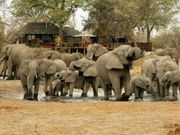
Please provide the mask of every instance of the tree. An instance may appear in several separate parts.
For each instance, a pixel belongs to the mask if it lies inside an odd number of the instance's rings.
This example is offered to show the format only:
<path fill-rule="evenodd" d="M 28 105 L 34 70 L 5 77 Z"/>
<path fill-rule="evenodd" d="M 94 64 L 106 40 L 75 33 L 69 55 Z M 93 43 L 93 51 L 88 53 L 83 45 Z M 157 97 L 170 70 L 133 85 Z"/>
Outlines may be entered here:
<path fill-rule="evenodd" d="M 61 39 L 63 39 L 63 34 L 62 29 L 63 25 L 76 10 L 77 8 L 82 6 L 83 2 L 82 0 L 13 0 L 11 4 L 12 12 L 13 16 L 19 19 L 26 20 L 25 22 L 32 21 L 38 22 L 43 20 L 44 19 L 45 19 L 50 22 L 52 22 L 58 25 L 59 27 L 59 34 Z"/>
<path fill-rule="evenodd" d="M 121 32 L 122 33 L 128 34 L 132 32 L 132 30 L 136 30 L 144 32 L 145 30 L 147 37 L 147 42 L 150 42 L 151 33 L 153 29 L 154 29 L 158 30 L 164 27 L 166 27 L 172 22 L 173 18 L 173 16 L 177 13 L 178 9 L 179 0 L 112 0 L 91 0 L 93 1 L 89 4 L 91 5 L 89 9 L 89 17 L 87 21 L 85 21 L 85 29 L 91 29 L 94 31 L 99 31 L 99 34 L 112 35 L 117 35 Z"/>
<path fill-rule="evenodd" d="M 132 4 L 135 8 L 134 7 L 135 11 L 132 15 L 133 19 L 132 20 L 137 26 L 135 27 L 144 31 L 145 30 L 147 34 L 147 42 L 150 42 L 151 33 L 153 29 L 159 30 L 160 29 L 164 27 L 166 27 L 172 22 L 173 18 L 173 17 L 177 12 L 177 8 L 179 0 L 131 0 Z"/>
<path fill-rule="evenodd" d="M 1 49 L 5 42 L 5 35 L 4 31 L 5 27 L 4 26 L 4 22 L 3 24 L 0 16 L 0 47 Z"/>

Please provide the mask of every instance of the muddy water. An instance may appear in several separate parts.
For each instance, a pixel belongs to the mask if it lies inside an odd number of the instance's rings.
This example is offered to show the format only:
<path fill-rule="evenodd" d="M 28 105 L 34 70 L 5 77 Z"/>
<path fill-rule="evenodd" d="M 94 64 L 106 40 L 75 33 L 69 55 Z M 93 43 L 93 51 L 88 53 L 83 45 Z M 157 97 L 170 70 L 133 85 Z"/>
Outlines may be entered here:
<path fill-rule="evenodd" d="M 68 95 L 64 97 L 58 96 L 59 97 L 48 96 L 46 97 L 43 90 L 43 85 L 41 84 L 40 86 L 39 95 L 38 97 L 39 101 L 47 102 L 51 101 L 56 102 L 62 101 L 65 102 L 104 102 L 103 97 L 104 97 L 104 93 L 102 88 L 99 88 L 98 91 L 98 97 L 93 97 L 93 92 L 91 88 L 88 93 L 88 97 L 81 97 L 82 92 L 83 91 L 79 89 L 75 89 L 73 93 L 73 98 L 69 98 L 69 96 Z M 20 83 L 20 81 L 16 80 L 17 81 L 7 80 L 0 80 L 0 97 L 14 99 L 23 99 L 23 92 L 24 94 L 22 87 Z M 147 102 L 150 101 L 159 101 L 155 99 L 150 95 L 152 94 L 147 94 L 145 91 L 143 100 L 139 100 L 142 102 L 143 101 Z M 131 102 L 135 101 L 134 100 L 134 95 L 132 95 L 129 100 Z M 115 97 L 113 93 L 113 96 L 110 97 L 110 100 L 113 101 L 115 100 Z M 178 98 L 180 101 L 180 94 Z"/>

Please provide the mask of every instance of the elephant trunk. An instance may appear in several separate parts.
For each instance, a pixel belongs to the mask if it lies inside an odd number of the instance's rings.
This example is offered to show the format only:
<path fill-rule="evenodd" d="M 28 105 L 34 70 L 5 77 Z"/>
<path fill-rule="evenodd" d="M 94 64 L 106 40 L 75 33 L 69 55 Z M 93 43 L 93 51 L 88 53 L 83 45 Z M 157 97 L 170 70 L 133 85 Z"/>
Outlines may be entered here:
<path fill-rule="evenodd" d="M 33 71 L 32 70 L 27 78 L 27 82 L 28 94 L 28 98 L 26 99 L 31 100 L 33 100 L 33 96 L 32 89 L 34 84 L 35 78 L 36 77 L 37 78 L 36 70 L 35 72 Z"/>

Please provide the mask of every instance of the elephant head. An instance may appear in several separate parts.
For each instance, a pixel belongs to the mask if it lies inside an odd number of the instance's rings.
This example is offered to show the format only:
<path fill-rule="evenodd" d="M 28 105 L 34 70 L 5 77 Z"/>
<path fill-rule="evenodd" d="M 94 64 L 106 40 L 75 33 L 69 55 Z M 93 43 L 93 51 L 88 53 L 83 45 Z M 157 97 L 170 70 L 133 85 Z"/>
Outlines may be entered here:
<path fill-rule="evenodd" d="M 68 82 L 66 83 L 75 82 L 78 74 L 78 71 L 64 70 L 60 72 L 58 72 L 55 74 L 55 78 L 61 80 L 63 82 Z"/>
<path fill-rule="evenodd" d="M 98 75 L 98 73 L 96 67 L 96 62 L 90 60 L 84 59 L 79 59 L 81 60 L 71 62 L 70 66 L 70 70 L 77 70 L 81 73 L 79 74 L 83 73 L 83 76 L 88 77 L 97 77 Z"/>
<path fill-rule="evenodd" d="M 87 59 L 91 58 L 96 57 L 96 58 L 102 55 L 103 54 L 108 52 L 108 49 L 105 47 L 99 44 L 90 44 L 89 46 L 88 44 L 86 57 Z"/>
<path fill-rule="evenodd" d="M 167 71 L 164 76 L 164 80 L 162 81 L 170 83 L 173 81 L 173 75 L 174 77 L 173 71 Z"/>
<path fill-rule="evenodd" d="M 32 88 L 33 86 L 36 81 L 37 80 L 45 74 L 54 74 L 56 71 L 56 67 L 55 63 L 51 60 L 45 59 L 40 59 L 38 60 L 26 60 L 21 63 L 20 68 L 20 73 L 24 75 L 25 77 L 26 75 L 27 81 L 27 86 L 29 98 L 32 98 Z"/>
<path fill-rule="evenodd" d="M 151 83 L 150 79 L 146 77 L 140 76 L 141 77 L 137 77 L 140 79 L 136 79 L 135 82 L 136 86 L 142 88 L 146 90 L 148 90 L 149 87 L 151 87 Z"/>
<path fill-rule="evenodd" d="M 4 60 L 8 60 L 9 57 L 11 53 L 12 49 L 14 46 L 12 45 L 7 45 L 3 47 L 1 51 L 0 58 L 0 63 Z"/>
<path fill-rule="evenodd" d="M 80 53 L 72 53 L 72 54 L 75 58 L 75 60 L 79 60 L 79 59 L 83 58 L 83 55 Z"/>
<path fill-rule="evenodd" d="M 134 47 L 134 48 L 128 45 L 121 45 L 120 47 L 116 48 L 111 52 L 111 57 L 110 55 L 109 60 L 106 66 L 109 69 L 122 69 L 125 67 L 123 66 L 128 66 L 132 65 L 132 62 L 137 59 L 138 59 L 143 56 L 143 53 L 140 48 L 136 47 Z"/>

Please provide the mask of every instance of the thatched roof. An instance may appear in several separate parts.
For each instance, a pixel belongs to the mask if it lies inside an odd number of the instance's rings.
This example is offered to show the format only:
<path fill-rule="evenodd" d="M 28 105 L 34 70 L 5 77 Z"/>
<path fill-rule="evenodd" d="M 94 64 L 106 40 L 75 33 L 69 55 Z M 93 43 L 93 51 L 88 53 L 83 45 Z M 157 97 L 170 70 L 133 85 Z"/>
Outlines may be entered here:
<path fill-rule="evenodd" d="M 59 33 L 59 29 L 57 25 L 56 27 L 56 25 L 52 23 L 38 22 L 39 23 L 35 22 L 31 22 L 33 23 L 29 23 L 27 24 L 20 30 L 22 34 L 56 34 L 58 35 Z"/>
<path fill-rule="evenodd" d="M 66 25 L 63 27 L 63 31 L 65 36 L 69 36 L 74 37 L 72 36 L 76 35 L 80 34 L 80 32 L 76 30 L 72 27 L 68 25 Z"/>

